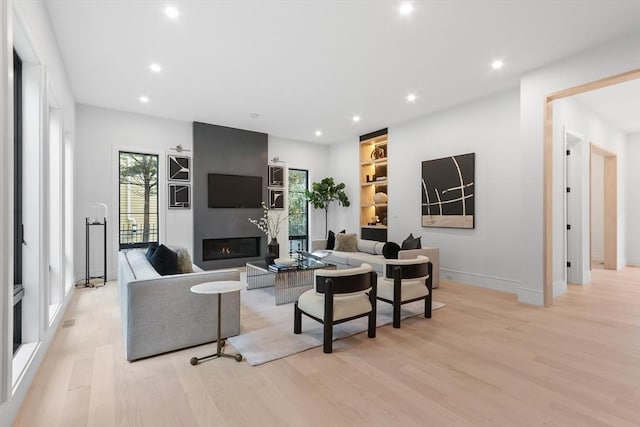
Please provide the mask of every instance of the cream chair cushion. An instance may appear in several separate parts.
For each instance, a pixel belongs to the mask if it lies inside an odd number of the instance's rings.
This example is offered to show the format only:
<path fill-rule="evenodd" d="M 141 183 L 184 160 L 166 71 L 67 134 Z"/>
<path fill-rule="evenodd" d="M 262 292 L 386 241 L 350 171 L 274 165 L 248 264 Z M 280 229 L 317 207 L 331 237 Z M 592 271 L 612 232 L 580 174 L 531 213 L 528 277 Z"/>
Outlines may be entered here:
<path fill-rule="evenodd" d="M 393 301 L 394 281 L 392 277 L 386 277 L 387 270 L 386 265 L 398 265 L 398 266 L 429 262 L 429 258 L 421 255 L 414 259 L 389 259 L 385 260 L 384 277 L 379 277 L 378 281 L 377 296 L 388 300 Z M 429 293 L 425 283 L 428 276 L 418 278 L 402 280 L 401 289 L 401 301 L 406 301 L 427 296 Z"/>
<path fill-rule="evenodd" d="M 324 319 L 324 314 L 325 294 L 316 292 L 315 285 L 316 282 L 315 277 L 333 277 L 355 275 L 371 272 L 373 268 L 367 264 L 362 264 L 362 266 L 353 269 L 333 270 L 316 270 L 314 273 L 314 288 L 303 293 L 298 300 L 298 307 L 307 314 L 320 319 Z M 335 294 L 333 304 L 334 311 L 333 318 L 334 321 L 341 320 L 371 311 L 372 309 L 371 303 L 367 294 L 367 291 L 344 294 Z"/>

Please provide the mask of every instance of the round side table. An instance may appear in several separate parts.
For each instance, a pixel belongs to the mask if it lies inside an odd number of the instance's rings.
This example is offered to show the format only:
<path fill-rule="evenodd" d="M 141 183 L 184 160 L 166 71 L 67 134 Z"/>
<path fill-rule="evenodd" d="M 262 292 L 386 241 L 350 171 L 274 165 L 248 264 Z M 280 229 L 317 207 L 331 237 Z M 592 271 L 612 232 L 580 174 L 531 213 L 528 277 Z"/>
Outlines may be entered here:
<path fill-rule="evenodd" d="M 223 353 L 223 348 L 221 334 L 221 298 L 222 294 L 239 291 L 248 287 L 245 283 L 238 281 L 217 281 L 213 282 L 208 282 L 196 285 L 190 288 L 191 292 L 198 294 L 217 294 L 217 330 L 216 353 L 198 358 L 193 356 L 190 360 L 191 365 L 196 365 L 203 360 L 213 358 L 218 358 L 222 357 L 233 358 L 239 363 L 242 359 L 242 355 L 238 353 L 234 355 Z"/>

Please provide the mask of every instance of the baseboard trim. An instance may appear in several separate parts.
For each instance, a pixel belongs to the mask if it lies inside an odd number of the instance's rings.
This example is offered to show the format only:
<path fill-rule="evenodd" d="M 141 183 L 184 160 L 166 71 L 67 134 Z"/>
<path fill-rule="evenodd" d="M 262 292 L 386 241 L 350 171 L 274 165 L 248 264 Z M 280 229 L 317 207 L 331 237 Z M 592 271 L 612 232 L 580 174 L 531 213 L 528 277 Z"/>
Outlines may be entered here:
<path fill-rule="evenodd" d="M 553 290 L 552 294 L 554 298 L 558 297 L 565 294 L 567 291 L 567 283 L 565 280 L 561 280 L 556 282 L 553 284 Z"/>
<path fill-rule="evenodd" d="M 441 266 L 440 271 L 440 279 L 451 280 L 466 284 L 510 293 L 517 294 L 520 282 L 514 280 L 492 276 L 466 272 L 443 268 Z"/>
<path fill-rule="evenodd" d="M 531 305 L 540 306 L 544 306 L 544 296 L 542 290 L 538 290 L 522 287 L 518 288 L 518 301 L 522 303 Z"/>

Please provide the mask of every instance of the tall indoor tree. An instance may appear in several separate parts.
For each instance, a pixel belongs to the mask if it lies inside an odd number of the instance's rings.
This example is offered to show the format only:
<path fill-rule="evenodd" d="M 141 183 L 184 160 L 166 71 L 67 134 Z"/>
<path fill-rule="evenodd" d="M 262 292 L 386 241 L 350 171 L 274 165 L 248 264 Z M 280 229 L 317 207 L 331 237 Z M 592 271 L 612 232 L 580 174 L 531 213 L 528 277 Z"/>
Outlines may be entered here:
<path fill-rule="evenodd" d="M 313 182 L 311 190 L 306 190 L 305 195 L 313 207 L 317 209 L 325 209 L 325 238 L 328 231 L 328 207 L 332 202 L 337 201 L 341 206 L 348 207 L 350 204 L 348 197 L 344 191 L 345 187 L 344 183 L 335 184 L 333 177 L 327 177 L 318 182 Z"/>

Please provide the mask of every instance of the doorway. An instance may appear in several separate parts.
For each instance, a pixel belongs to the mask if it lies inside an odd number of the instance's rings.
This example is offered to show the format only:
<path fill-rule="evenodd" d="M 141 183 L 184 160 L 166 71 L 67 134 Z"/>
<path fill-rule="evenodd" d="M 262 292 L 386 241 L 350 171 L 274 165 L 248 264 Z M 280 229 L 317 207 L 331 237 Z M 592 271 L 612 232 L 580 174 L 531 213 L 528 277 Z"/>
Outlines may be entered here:
<path fill-rule="evenodd" d="M 617 257 L 617 249 L 618 245 L 617 232 L 617 179 L 618 161 L 616 155 L 592 143 L 590 149 L 590 266 L 601 262 L 605 269 L 616 270 L 618 266 Z"/>
<path fill-rule="evenodd" d="M 543 305 L 547 307 L 552 305 L 553 301 L 554 241 L 553 219 L 554 207 L 553 199 L 554 195 L 553 164 L 553 103 L 560 99 L 635 80 L 640 78 L 640 68 L 630 71 L 555 92 L 547 95 L 544 101 L 544 111 L 543 115 L 544 123 L 543 148 L 543 275 Z M 609 170 L 617 170 L 617 160 L 613 163 L 609 162 Z M 610 191 L 609 197 L 616 197 L 612 200 L 617 201 L 617 191 L 614 196 Z M 615 255 L 617 258 L 617 238 L 615 244 Z M 609 232 L 617 231 L 609 226 Z"/>

